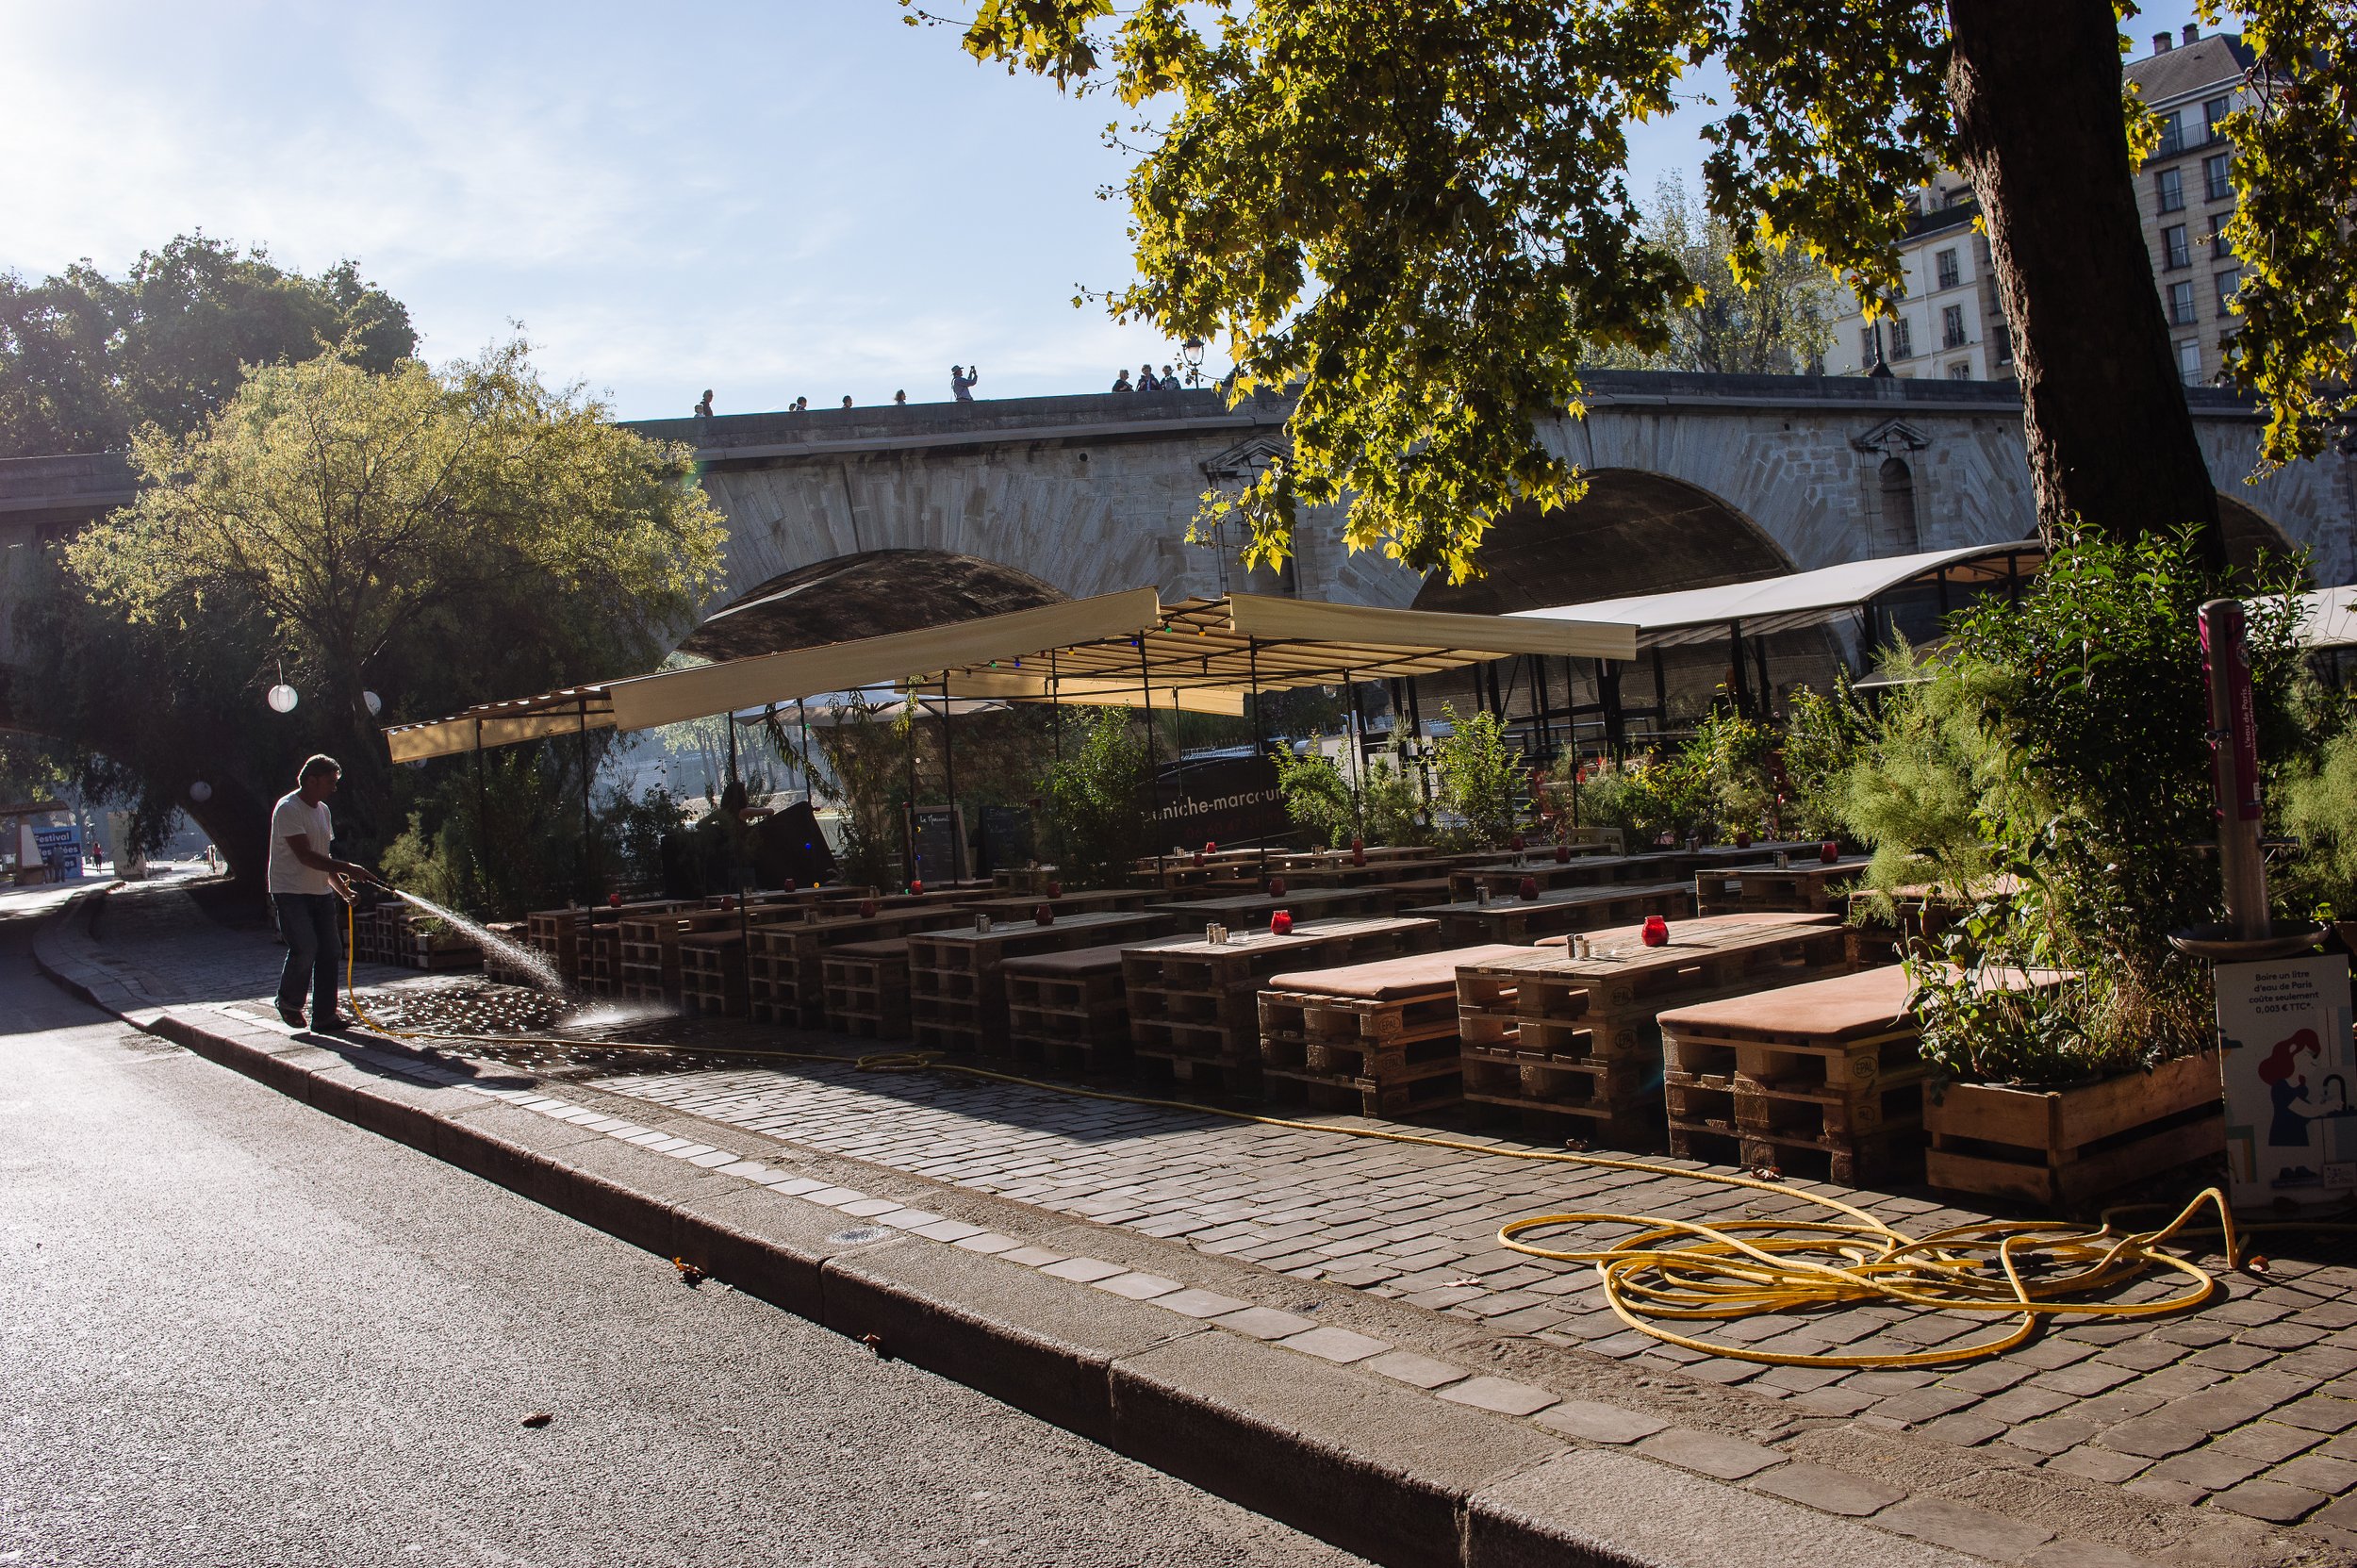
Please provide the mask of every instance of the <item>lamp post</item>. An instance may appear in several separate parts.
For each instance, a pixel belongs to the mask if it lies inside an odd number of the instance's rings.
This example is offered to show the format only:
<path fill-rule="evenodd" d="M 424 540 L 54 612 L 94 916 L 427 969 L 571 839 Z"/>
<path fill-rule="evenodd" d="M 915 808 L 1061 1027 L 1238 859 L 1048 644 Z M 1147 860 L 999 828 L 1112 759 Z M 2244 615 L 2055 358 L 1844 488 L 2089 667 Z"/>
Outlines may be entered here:
<path fill-rule="evenodd" d="M 1199 338 L 1190 336 L 1180 346 L 1181 358 L 1186 367 L 1185 382 L 1191 387 L 1201 384 L 1200 367 L 1205 352 L 1205 345 Z"/>

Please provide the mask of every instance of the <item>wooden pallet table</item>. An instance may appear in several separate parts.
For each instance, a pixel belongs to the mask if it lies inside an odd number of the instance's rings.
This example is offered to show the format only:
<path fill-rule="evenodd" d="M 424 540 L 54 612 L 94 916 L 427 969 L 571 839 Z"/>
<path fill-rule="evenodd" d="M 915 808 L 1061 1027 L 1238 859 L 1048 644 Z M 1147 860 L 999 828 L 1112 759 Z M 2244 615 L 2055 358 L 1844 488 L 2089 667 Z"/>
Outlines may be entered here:
<path fill-rule="evenodd" d="M 841 906 L 822 906 L 816 918 L 762 925 L 750 932 L 747 957 L 748 1016 L 756 1023 L 815 1029 L 828 1026 L 823 962 L 828 951 L 846 944 L 895 939 L 913 932 L 971 923 L 971 916 L 945 900 L 923 899 L 866 915 L 835 913 Z"/>
<path fill-rule="evenodd" d="M 740 909 L 711 905 L 636 913 L 625 911 L 616 922 L 615 991 L 624 998 L 678 1005 L 682 1000 L 682 975 L 679 945 L 685 937 L 727 932 L 744 933 L 751 929 L 807 920 L 809 909 L 798 900 L 748 902 Z"/>
<path fill-rule="evenodd" d="M 1842 896 L 1838 889 L 1855 882 L 1869 863 L 1869 856 L 1845 857 L 1827 864 L 1812 853 L 1805 861 L 1796 859 L 1788 867 L 1764 866 L 1699 869 L 1694 876 L 1694 895 L 1703 916 L 1744 912 L 1821 912 L 1837 908 Z"/>
<path fill-rule="evenodd" d="M 1672 1154 L 1781 1170 L 1846 1184 L 1880 1183 L 1920 1172 L 1923 1147 L 1923 1093 L 1929 1068 L 1919 1056 L 1920 1026 L 1908 1009 L 1912 982 L 1900 966 L 1884 966 L 1665 1012 L 1658 1016 Z"/>
<path fill-rule="evenodd" d="M 733 930 L 696 932 L 680 936 L 676 945 L 679 980 L 679 1004 L 681 1013 L 696 1016 L 746 1017 L 749 1008 L 746 963 L 748 934 Z"/>
<path fill-rule="evenodd" d="M 829 1027 L 842 1033 L 887 1042 L 910 1038 L 909 941 L 904 937 L 848 942 L 824 949 L 820 961 L 824 1016 Z"/>
<path fill-rule="evenodd" d="M 1060 918 L 1078 914 L 1109 911 L 1130 911 L 1163 903 L 1163 895 L 1149 887 L 1068 890 L 1055 896 L 1002 896 L 963 899 L 959 907 L 972 913 L 990 915 L 996 921 L 1030 921 L 1039 905 L 1047 904 Z"/>
<path fill-rule="evenodd" d="M 453 972 L 480 968 L 483 952 L 473 941 L 449 931 L 422 929 L 413 923 L 407 929 L 409 947 L 400 961 L 410 967 L 431 972 Z"/>
<path fill-rule="evenodd" d="M 1660 1095 L 1660 1048 L 1656 1017 L 1662 1011 L 1840 973 L 1848 967 L 1841 928 L 1830 915 L 1730 915 L 1672 923 L 1667 945 L 1646 949 L 1637 926 L 1588 933 L 1593 955 L 1578 959 L 1560 944 L 1459 970 L 1459 1022 L 1467 1101 L 1580 1119 L 1595 1141 L 1621 1147 L 1655 1147 L 1666 1131 Z"/>
<path fill-rule="evenodd" d="M 1158 945 L 1113 943 L 1056 952 L 1021 955 L 1005 960 L 1003 966 L 1009 1018 L 1009 1048 L 1014 1057 L 1069 1072 L 1093 1075 L 1126 1069 L 1130 1062 L 1129 1014 L 1124 976 L 1124 953 Z"/>
<path fill-rule="evenodd" d="M 1507 944 L 1486 944 L 1356 965 L 1278 973 L 1257 996 L 1261 1081 L 1270 1099 L 1370 1117 L 1395 1118 L 1458 1102 L 1462 1090 L 1455 982 L 1459 965 L 1515 956 L 1524 949 Z"/>
<path fill-rule="evenodd" d="M 1691 890 L 1681 882 L 1650 885 L 1624 884 L 1561 888 L 1526 899 L 1512 897 L 1421 906 L 1402 910 L 1403 914 L 1433 918 L 1441 924 L 1442 940 L 1454 946 L 1485 942 L 1529 946 L 1541 937 L 1640 923 L 1656 914 L 1675 922 L 1694 915 Z"/>
<path fill-rule="evenodd" d="M 1171 918 L 1159 911 L 1104 911 L 1062 917 L 1045 926 L 1032 921 L 995 921 L 987 933 L 967 925 L 910 933 L 910 992 L 913 1036 L 921 1047 L 956 1051 L 1002 1053 L 1008 1046 L 1008 1016 L 1003 965 L 1010 957 L 1105 944 L 1108 939 L 1144 940 L 1169 933 Z"/>
<path fill-rule="evenodd" d="M 1429 920 L 1393 916 L 1302 922 L 1288 934 L 1238 931 L 1223 945 L 1192 938 L 1134 948 L 1125 955 L 1124 969 L 1133 1057 L 1149 1079 L 1239 1093 L 1256 1086 L 1260 1068 L 1259 991 L 1278 971 L 1371 961 L 1426 949 L 1437 943 L 1439 927 Z"/>
<path fill-rule="evenodd" d="M 1450 872 L 1448 902 L 1474 900 L 1479 889 L 1486 888 L 1493 899 L 1516 897 L 1525 879 L 1533 883 L 1541 891 L 1616 885 L 1653 885 L 1680 881 L 1693 874 L 1693 857 L 1688 851 L 1650 851 L 1633 855 L 1601 854 L 1574 855 L 1559 862 L 1544 850 L 1516 860 L 1490 861 Z"/>
<path fill-rule="evenodd" d="M 1257 891 L 1174 901 L 1161 905 L 1187 926 L 1217 923 L 1239 929 L 1250 926 L 1264 927 L 1277 910 L 1289 910 L 1297 922 L 1351 917 L 1389 916 L 1394 913 L 1387 887 L 1355 888 L 1327 887 L 1290 889 L 1282 897 Z"/>

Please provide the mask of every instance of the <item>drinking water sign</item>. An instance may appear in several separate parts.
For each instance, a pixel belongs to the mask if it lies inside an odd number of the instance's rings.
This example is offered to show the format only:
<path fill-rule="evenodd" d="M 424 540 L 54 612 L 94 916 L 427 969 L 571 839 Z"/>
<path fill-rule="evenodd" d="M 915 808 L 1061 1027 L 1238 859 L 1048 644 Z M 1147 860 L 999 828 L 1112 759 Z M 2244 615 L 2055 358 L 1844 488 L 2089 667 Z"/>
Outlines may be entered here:
<path fill-rule="evenodd" d="M 2357 1104 L 2352 1104 L 2352 1085 L 2357 1085 L 2357 1051 L 2352 1051 L 2349 966 L 2345 956 L 2310 956 L 2279 961 L 2219 965 L 2215 968 L 2232 1199 L 2237 1209 L 2263 1210 L 2340 1204 L 2357 1193 Z"/>

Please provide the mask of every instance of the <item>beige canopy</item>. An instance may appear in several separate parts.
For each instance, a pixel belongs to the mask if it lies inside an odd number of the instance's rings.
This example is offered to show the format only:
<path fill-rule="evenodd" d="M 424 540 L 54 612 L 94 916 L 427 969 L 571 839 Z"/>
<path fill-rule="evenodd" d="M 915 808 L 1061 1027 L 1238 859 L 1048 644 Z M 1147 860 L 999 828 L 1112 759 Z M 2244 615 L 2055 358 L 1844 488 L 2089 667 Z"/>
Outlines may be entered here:
<path fill-rule="evenodd" d="M 390 727 L 386 732 L 394 760 L 404 761 L 599 727 L 635 731 L 841 690 L 889 684 L 961 697 L 1241 714 L 1247 692 L 1417 676 L 1516 654 L 1629 659 L 1636 653 L 1636 628 L 1564 619 L 1516 619 L 1376 608 L 1244 595 L 1162 606 L 1155 589 L 1143 588 L 910 632 L 778 652 L 483 706 L 433 723 Z"/>

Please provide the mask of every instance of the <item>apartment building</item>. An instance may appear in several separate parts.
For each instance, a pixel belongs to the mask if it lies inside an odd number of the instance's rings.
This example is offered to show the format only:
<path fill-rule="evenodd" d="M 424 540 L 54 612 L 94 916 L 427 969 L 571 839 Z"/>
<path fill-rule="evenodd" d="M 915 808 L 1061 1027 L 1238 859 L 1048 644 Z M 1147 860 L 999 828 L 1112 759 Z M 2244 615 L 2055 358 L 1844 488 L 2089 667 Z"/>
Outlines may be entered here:
<path fill-rule="evenodd" d="M 2216 381 L 2235 325 L 2228 304 L 2240 277 L 2235 259 L 2217 236 L 2234 206 L 2228 174 L 2231 148 L 2219 125 L 2250 94 L 2243 78 L 2252 57 L 2236 35 L 2201 36 L 2190 24 L 2180 38 L 2156 33 L 2151 54 L 2127 62 L 2124 73 L 2161 121 L 2161 143 L 2135 174 L 2144 232 L 2181 375 L 2191 386 Z M 1978 206 L 1963 176 L 1947 171 L 1922 190 L 1901 254 L 1906 286 L 1883 322 L 1869 324 L 1854 296 L 1846 293 L 1826 364 L 1827 373 L 1867 373 L 1883 362 L 1897 376 L 2009 380 L 2016 374 L 2011 342 L 1998 297 L 1986 238 L 1972 228 Z"/>

